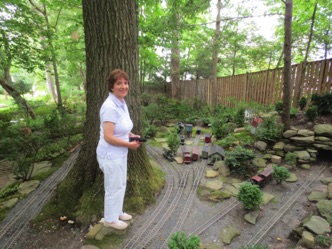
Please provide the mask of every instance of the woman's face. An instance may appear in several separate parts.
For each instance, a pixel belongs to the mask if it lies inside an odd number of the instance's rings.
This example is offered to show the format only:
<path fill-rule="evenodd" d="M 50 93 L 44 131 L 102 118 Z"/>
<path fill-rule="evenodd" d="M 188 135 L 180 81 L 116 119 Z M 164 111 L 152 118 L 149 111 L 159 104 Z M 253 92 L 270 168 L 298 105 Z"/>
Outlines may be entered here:
<path fill-rule="evenodd" d="M 127 95 L 129 89 L 129 85 L 127 80 L 126 80 L 122 77 L 120 77 L 115 83 L 112 89 L 112 94 L 113 92 L 114 96 L 121 100 Z"/>

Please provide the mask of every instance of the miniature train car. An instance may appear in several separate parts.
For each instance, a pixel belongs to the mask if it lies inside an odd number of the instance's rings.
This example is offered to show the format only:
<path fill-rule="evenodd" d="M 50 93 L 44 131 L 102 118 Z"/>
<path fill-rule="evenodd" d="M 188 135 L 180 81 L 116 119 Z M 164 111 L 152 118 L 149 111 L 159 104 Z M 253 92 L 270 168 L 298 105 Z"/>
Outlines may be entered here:
<path fill-rule="evenodd" d="M 272 166 L 268 166 L 260 173 L 259 174 L 252 177 L 251 177 L 249 181 L 253 184 L 257 185 L 261 188 L 265 186 L 272 178 L 273 168 Z"/>
<path fill-rule="evenodd" d="M 205 134 L 205 141 L 204 139 L 205 143 L 211 143 L 211 136 L 212 138 L 211 134 Z"/>
<path fill-rule="evenodd" d="M 187 148 L 185 148 L 183 154 L 183 160 L 185 164 L 190 164 L 191 162 L 191 158 L 192 156 L 190 152 Z"/>
<path fill-rule="evenodd" d="M 192 161 L 197 161 L 199 157 L 198 152 L 198 148 L 196 145 L 194 148 L 193 146 L 192 155 Z"/>

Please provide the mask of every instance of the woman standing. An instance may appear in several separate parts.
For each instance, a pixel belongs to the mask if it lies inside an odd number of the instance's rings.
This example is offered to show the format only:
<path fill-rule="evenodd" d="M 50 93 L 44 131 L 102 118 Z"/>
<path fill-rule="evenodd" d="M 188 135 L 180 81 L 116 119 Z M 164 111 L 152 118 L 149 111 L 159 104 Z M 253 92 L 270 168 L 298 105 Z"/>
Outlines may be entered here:
<path fill-rule="evenodd" d="M 142 144 L 137 141 L 129 142 L 129 137 L 139 137 L 131 132 L 133 125 L 126 103 L 124 99 L 128 93 L 129 87 L 129 78 L 127 73 L 120 69 L 116 69 L 112 71 L 107 80 L 108 87 L 110 92 L 108 97 L 103 104 L 100 110 L 100 137 L 97 149 L 97 159 L 100 168 L 104 174 L 104 186 L 105 190 L 104 207 L 104 216 L 103 223 L 105 227 L 109 227 L 120 230 L 126 229 L 128 225 L 125 221 L 131 220 L 132 216 L 123 212 L 123 205 L 126 187 L 127 173 L 127 162 L 128 148 L 135 150 Z"/>

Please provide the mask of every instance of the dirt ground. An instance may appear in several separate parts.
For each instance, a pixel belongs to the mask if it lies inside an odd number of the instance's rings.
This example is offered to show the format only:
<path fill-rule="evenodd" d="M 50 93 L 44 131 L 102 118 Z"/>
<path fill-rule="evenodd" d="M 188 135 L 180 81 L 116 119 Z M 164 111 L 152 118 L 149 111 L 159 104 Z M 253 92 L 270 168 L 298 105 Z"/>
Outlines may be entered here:
<path fill-rule="evenodd" d="M 70 225 L 66 222 L 60 222 L 57 216 L 54 220 L 49 220 L 32 228 L 28 229 L 27 233 L 24 236 L 23 234 L 19 244 L 16 248 L 25 249 L 39 248 L 46 249 L 80 249 L 84 244 L 84 237 L 87 231 L 74 225 Z M 307 201 L 306 196 L 300 198 L 299 203 L 296 208 L 292 208 L 278 224 L 276 230 L 268 239 L 270 244 L 269 248 L 280 249 L 294 248 L 294 243 L 289 238 L 289 231 L 297 225 L 300 220 L 313 211 L 315 207 Z M 313 125 L 300 113 L 297 118 L 292 120 L 291 125 L 302 128 L 312 128 Z M 232 223 L 236 226 L 245 226 L 250 230 L 252 225 L 248 226 L 243 224 L 243 220 L 240 215 L 237 213 L 230 217 Z M 287 194 L 287 189 L 281 190 L 282 186 L 271 185 L 266 188 L 269 193 L 278 195 L 283 191 Z M 218 239 L 205 233 L 202 236 L 202 240 L 205 245 L 210 244 L 218 244 Z M 215 204 L 201 202 L 194 205 L 193 209 L 196 207 L 200 209 L 205 206 L 210 208 L 214 205 L 217 210 L 219 204 Z M 327 123 L 332 124 L 332 115 L 324 118 L 320 118 L 314 123 Z M 232 246 L 223 248 L 238 248 L 246 241 L 238 241 Z M 327 169 L 321 177 L 331 177 L 331 170 Z M 300 180 L 302 174 L 308 174 L 304 171 L 300 171 L 296 174 Z M 268 216 L 268 206 L 266 210 L 262 209 L 262 215 Z M 135 217 L 135 222 L 141 222 L 143 225 L 144 221 L 139 217 Z M 317 184 L 310 190 L 321 188 L 321 185 Z M 295 183 L 291 188 L 296 188 L 298 184 Z M 194 210 L 191 212 L 202 212 L 202 210 Z M 331 167 L 331 162 L 328 167 Z M 215 248 L 222 248 L 220 247 L 212 247 Z"/>

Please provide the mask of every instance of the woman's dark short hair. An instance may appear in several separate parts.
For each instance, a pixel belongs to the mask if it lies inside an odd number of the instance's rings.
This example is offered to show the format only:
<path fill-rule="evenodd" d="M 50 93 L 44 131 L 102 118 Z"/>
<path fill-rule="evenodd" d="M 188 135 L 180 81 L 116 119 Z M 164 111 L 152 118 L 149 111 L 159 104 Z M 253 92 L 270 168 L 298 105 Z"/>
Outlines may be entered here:
<path fill-rule="evenodd" d="M 120 69 L 116 69 L 111 72 L 106 81 L 107 82 L 109 91 L 112 92 L 112 90 L 111 90 L 114 86 L 114 85 L 118 79 L 122 77 L 123 78 L 127 81 L 129 85 L 129 78 L 128 74 L 124 71 Z"/>

